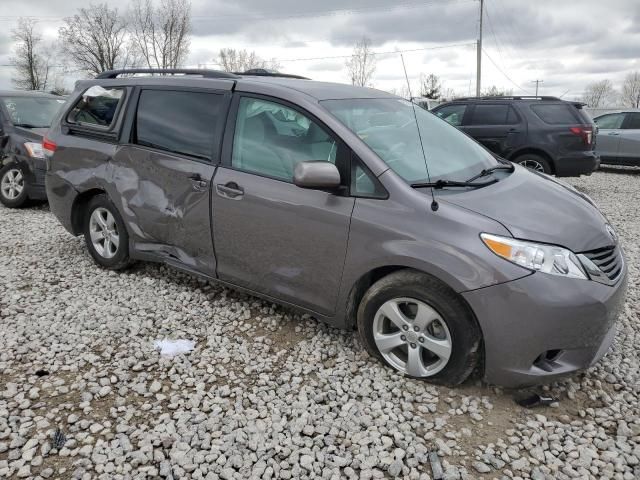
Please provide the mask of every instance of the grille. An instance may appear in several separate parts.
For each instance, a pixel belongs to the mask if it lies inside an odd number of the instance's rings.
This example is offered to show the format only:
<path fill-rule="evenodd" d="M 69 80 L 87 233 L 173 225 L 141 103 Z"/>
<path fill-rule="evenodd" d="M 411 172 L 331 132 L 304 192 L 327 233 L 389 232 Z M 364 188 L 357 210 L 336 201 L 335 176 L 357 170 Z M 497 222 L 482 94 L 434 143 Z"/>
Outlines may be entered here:
<path fill-rule="evenodd" d="M 619 248 L 614 246 L 610 246 L 582 253 L 584 256 L 591 261 L 608 280 L 615 281 L 620 275 L 623 269 L 623 260 Z"/>

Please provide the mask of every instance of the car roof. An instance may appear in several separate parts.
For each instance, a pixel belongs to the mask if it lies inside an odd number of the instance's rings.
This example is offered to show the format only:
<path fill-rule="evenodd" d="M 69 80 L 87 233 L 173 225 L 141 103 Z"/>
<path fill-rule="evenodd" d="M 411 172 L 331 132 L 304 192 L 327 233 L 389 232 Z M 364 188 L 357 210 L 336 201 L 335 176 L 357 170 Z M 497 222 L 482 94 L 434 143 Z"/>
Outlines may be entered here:
<path fill-rule="evenodd" d="M 318 101 L 333 99 L 375 98 L 400 98 L 392 94 L 371 88 L 331 82 L 316 81 L 308 79 L 284 77 L 273 75 L 255 75 L 245 74 L 214 77 L 216 76 L 199 76 L 192 74 L 188 75 L 168 75 L 113 77 L 108 77 L 77 81 L 76 86 L 88 87 L 92 85 L 111 86 L 164 86 L 199 87 L 211 87 L 228 90 L 234 90 L 252 92 L 267 92 L 274 93 L 278 92 L 286 96 L 286 92 L 301 94 L 311 97 Z"/>
<path fill-rule="evenodd" d="M 611 114 L 628 113 L 640 113 L 640 109 L 628 108 L 626 109 L 614 109 L 608 110 L 604 112 L 599 113 L 593 118 L 598 118 L 602 116 Z"/>
<path fill-rule="evenodd" d="M 17 90 L 0 90 L 0 97 L 34 97 L 51 98 L 62 99 L 63 97 L 45 92 L 41 91 Z"/>

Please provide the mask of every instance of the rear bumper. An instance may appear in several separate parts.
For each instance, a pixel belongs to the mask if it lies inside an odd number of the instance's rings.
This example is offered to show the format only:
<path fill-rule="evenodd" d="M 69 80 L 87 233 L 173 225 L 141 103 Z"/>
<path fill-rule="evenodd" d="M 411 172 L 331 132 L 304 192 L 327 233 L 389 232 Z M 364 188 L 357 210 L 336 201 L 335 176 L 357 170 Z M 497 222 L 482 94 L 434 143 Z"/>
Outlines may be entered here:
<path fill-rule="evenodd" d="M 557 158 L 554 163 L 556 176 L 561 177 L 572 177 L 583 175 L 589 175 L 599 168 L 600 162 L 600 156 L 594 151 L 584 151 L 564 155 Z"/>
<path fill-rule="evenodd" d="M 65 228 L 68 231 L 74 235 L 77 235 L 73 228 L 72 215 L 72 207 L 78 192 L 67 182 L 54 174 L 46 173 L 45 179 L 46 193 L 51 211 Z"/>
<path fill-rule="evenodd" d="M 521 279 L 465 293 L 463 295 L 475 313 L 483 332 L 485 351 L 485 379 L 488 383 L 511 387 L 518 387 L 547 382 L 567 374 L 590 367 L 603 357 L 615 338 L 615 322 L 624 302 L 626 289 L 627 274 L 626 268 L 617 284 L 609 286 L 586 280 L 577 280 L 536 273 Z M 541 355 L 548 352 L 553 361 L 540 361 Z"/>
<path fill-rule="evenodd" d="M 45 186 L 45 170 L 33 167 L 31 170 L 30 174 L 27 179 L 27 192 L 30 199 L 37 200 L 46 200 L 47 198 Z"/>

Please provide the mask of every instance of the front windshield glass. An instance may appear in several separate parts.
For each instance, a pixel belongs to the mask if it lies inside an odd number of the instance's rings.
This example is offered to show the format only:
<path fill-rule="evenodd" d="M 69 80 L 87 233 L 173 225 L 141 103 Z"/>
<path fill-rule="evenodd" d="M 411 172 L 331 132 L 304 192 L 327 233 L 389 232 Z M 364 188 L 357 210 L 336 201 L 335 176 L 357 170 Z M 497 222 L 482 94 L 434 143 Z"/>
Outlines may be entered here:
<path fill-rule="evenodd" d="M 22 126 L 30 128 L 48 128 L 53 118 L 61 106 L 65 103 L 64 99 L 59 98 L 39 97 L 16 96 L 14 97 L 5 97 L 1 99 L 9 114 L 12 123 L 17 126 Z"/>
<path fill-rule="evenodd" d="M 322 101 L 323 106 L 357 135 L 392 169 L 409 183 L 427 182 L 429 180 L 416 125 L 412 103 L 402 99 L 387 98 L 383 99 L 346 99 Z M 496 165 L 497 161 L 487 150 L 449 124 L 417 106 L 415 110 L 420 130 L 431 181 L 443 180 L 464 181 L 483 170 Z"/>

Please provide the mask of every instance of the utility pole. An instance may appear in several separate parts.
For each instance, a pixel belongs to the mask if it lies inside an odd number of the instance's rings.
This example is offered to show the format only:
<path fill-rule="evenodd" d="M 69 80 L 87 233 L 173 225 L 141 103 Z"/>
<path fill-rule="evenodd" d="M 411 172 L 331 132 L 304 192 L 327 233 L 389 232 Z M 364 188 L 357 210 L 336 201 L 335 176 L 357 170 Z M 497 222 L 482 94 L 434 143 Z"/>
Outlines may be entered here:
<path fill-rule="evenodd" d="M 538 79 L 531 82 L 536 84 L 536 92 L 535 94 L 536 98 L 538 96 L 539 86 L 540 83 L 544 83 L 544 81 L 542 80 L 538 80 Z"/>
<path fill-rule="evenodd" d="M 479 0 L 480 2 L 479 28 L 479 36 L 477 42 L 477 69 L 476 92 L 476 96 L 481 97 L 481 73 L 482 51 L 483 23 L 484 0 Z"/>

